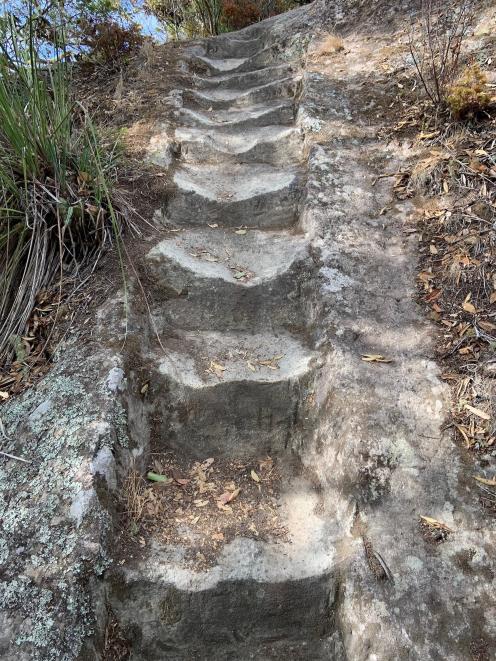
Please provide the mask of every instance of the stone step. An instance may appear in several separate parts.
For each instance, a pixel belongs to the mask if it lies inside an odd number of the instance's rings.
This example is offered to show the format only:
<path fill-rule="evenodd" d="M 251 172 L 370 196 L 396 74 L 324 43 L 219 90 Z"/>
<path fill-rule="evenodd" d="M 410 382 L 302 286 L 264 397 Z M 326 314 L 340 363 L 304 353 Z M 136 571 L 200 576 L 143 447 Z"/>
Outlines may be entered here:
<path fill-rule="evenodd" d="M 231 230 L 208 228 L 194 231 L 187 230 L 159 243 L 146 255 L 153 284 L 155 326 L 160 330 L 169 328 L 223 330 L 269 330 L 274 327 L 303 327 L 310 317 L 306 309 L 312 303 L 315 286 L 315 265 L 308 251 L 308 243 L 304 236 L 273 232 L 249 231 L 242 236 Z"/>
<path fill-rule="evenodd" d="M 236 71 L 240 69 L 241 65 L 245 64 L 250 59 L 246 57 L 238 58 L 233 57 L 229 58 L 212 58 L 202 55 L 198 55 L 197 59 L 209 67 L 214 72 L 221 72 Z"/>
<path fill-rule="evenodd" d="M 214 129 L 178 128 L 175 134 L 176 140 L 181 146 L 181 157 L 188 162 L 228 162 L 249 163 L 256 162 L 277 165 L 302 162 L 303 156 L 303 139 L 299 129 L 283 126 L 269 126 L 238 132 L 220 132 Z"/>
<path fill-rule="evenodd" d="M 298 477 L 292 477 L 287 490 L 274 505 L 287 532 L 285 539 L 262 541 L 239 536 L 218 550 L 213 566 L 206 568 L 186 562 L 187 546 L 169 546 L 159 539 L 147 539 L 147 550 L 113 569 L 108 577 L 108 593 L 111 606 L 124 635 L 131 640 L 133 661 L 192 660 L 260 660 L 279 658 L 272 655 L 274 650 L 295 650 L 294 659 L 330 659 L 329 647 L 322 642 L 334 634 L 336 625 L 333 618 L 339 583 L 335 552 L 326 523 L 316 512 L 320 504 L 319 496 L 309 483 Z M 182 539 L 197 539 L 190 544 L 201 553 L 203 541 L 196 531 L 182 523 Z M 219 511 L 219 518 L 233 516 Z"/>
<path fill-rule="evenodd" d="M 246 58 L 251 57 L 268 46 L 263 38 L 257 37 L 242 38 L 225 35 L 209 40 L 204 43 L 204 54 L 209 57 L 214 58 L 224 58 L 229 57 Z"/>
<path fill-rule="evenodd" d="M 244 72 L 251 71 L 269 66 L 275 64 L 280 57 L 280 50 L 278 44 L 273 44 L 263 48 L 252 55 L 245 57 L 237 57 L 229 56 L 217 58 L 213 58 L 206 55 L 195 55 L 194 59 L 207 66 L 213 74 L 229 72 Z"/>
<path fill-rule="evenodd" d="M 185 164 L 174 173 L 173 181 L 174 187 L 162 211 L 162 216 L 165 221 L 179 226 L 184 224 L 205 227 L 209 224 L 218 224 L 224 227 L 233 227 L 246 226 L 252 228 L 278 229 L 292 226 L 296 221 L 298 200 L 302 186 L 298 172 L 289 168 L 285 170 L 262 164 L 212 165 L 197 164 L 193 165 Z"/>
<path fill-rule="evenodd" d="M 195 457 L 221 456 L 233 458 L 281 454 L 301 443 L 302 429 L 317 366 L 317 355 L 292 336 L 281 332 L 253 334 L 248 332 L 229 333 L 177 331 L 177 337 L 162 338 L 163 348 L 148 357 L 153 375 L 150 382 L 150 400 L 156 408 L 157 442 L 159 449 L 182 450 Z M 296 424 L 297 411 L 300 422 Z"/>
<path fill-rule="evenodd" d="M 300 80 L 294 76 L 288 78 L 272 81 L 266 84 L 246 89 L 221 88 L 205 91 L 200 91 L 192 89 L 185 90 L 183 98 L 186 103 L 195 105 L 202 109 L 216 109 L 253 106 L 260 103 L 289 97 L 293 98 L 297 91 Z"/>
<path fill-rule="evenodd" d="M 231 73 L 207 77 L 195 75 L 193 78 L 193 82 L 196 88 L 206 89 L 210 89 L 218 87 L 228 87 L 245 89 L 249 87 L 265 84 L 278 79 L 286 78 L 291 75 L 297 70 L 294 64 L 285 63 L 266 67 L 254 71 L 237 73 Z"/>
<path fill-rule="evenodd" d="M 200 111 L 184 107 L 178 111 L 180 125 L 188 127 L 213 127 L 219 130 L 246 130 L 256 127 L 262 127 L 272 125 L 287 125 L 294 124 L 294 104 L 292 100 L 285 100 L 268 103 L 263 103 L 254 105 L 248 108 L 233 108 L 210 111 Z"/>

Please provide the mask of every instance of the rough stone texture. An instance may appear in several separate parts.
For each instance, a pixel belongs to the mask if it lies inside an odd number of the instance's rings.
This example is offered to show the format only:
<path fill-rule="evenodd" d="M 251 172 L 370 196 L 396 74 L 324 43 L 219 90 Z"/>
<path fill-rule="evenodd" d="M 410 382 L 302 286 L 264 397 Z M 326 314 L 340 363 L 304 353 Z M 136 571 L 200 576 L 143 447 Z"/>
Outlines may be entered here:
<path fill-rule="evenodd" d="M 413 300 L 416 269 L 415 238 L 402 233 L 410 204 L 393 202 L 388 182 L 375 182 L 376 175 L 401 168 L 404 146 L 383 141 L 377 136 L 381 120 L 360 119 L 364 102 L 381 103 L 374 58 L 386 36 L 368 46 L 356 38 L 347 42 L 346 69 L 309 72 L 305 74 L 300 117 L 308 127 L 326 131 L 326 145 L 314 148 L 309 159 L 309 190 L 304 225 L 319 236 L 323 265 L 322 300 L 326 309 L 322 343 L 333 347 L 317 387 L 320 427 L 316 433 L 314 466 L 321 476 L 330 512 L 345 498 L 356 507 L 356 521 L 343 545 L 347 559 L 342 568 L 342 601 L 337 614 L 346 654 L 349 659 L 470 659 L 480 644 L 491 659 L 496 645 L 494 620 L 495 542 L 494 522 L 489 520 L 478 502 L 469 461 L 465 462 L 443 426 L 447 410 L 447 392 L 432 356 L 431 330 Z M 419 515 L 428 515 L 444 522 L 455 531 L 442 545 L 425 542 L 419 527 Z M 389 581 L 377 577 L 366 557 L 362 534 L 392 572 Z M 380 353 L 394 360 L 391 365 L 370 365 L 359 359 L 363 353 Z M 363 89 L 371 90 L 372 100 L 363 98 Z"/>
<path fill-rule="evenodd" d="M 302 140 L 300 132 L 293 127 L 277 126 L 267 126 L 238 133 L 234 132 L 229 133 L 225 132 L 220 134 L 214 130 L 190 129 L 176 129 L 176 138 L 181 145 L 181 152 L 184 160 L 200 162 L 219 159 L 221 154 L 224 161 L 231 157 L 233 161 L 240 160 L 246 163 L 255 161 L 267 163 L 273 165 L 286 164 L 291 161 L 299 162 L 302 157 Z"/>
<path fill-rule="evenodd" d="M 447 393 L 432 358 L 431 332 L 413 301 L 416 263 L 415 240 L 402 232 L 410 205 L 392 200 L 390 182 L 375 177 L 399 168 L 409 153 L 406 145 L 388 144 L 379 135 L 384 88 L 379 74 L 381 49 L 390 47 L 391 31 L 404 20 L 407 3 L 321 2 L 232 35 L 184 47 L 184 64 L 203 62 L 208 73 L 193 79 L 195 89 L 211 96 L 212 110 L 201 108 L 196 95 L 176 94 L 154 144 L 154 160 L 166 168 L 179 156 L 170 148 L 175 138 L 186 146 L 176 178 L 175 198 L 163 200 L 168 221 L 184 224 L 184 233 L 154 247 L 148 256 L 155 277 L 153 317 L 162 334 L 166 354 L 155 350 L 149 320 L 132 309 L 130 331 L 136 350 L 124 392 L 121 358 L 69 347 L 50 375 L 36 389 L 0 410 L 8 437 L 2 448 L 33 460 L 30 466 L 0 458 L 1 534 L 0 543 L 0 659 L 99 659 L 108 601 L 132 644 L 132 661 L 153 659 L 258 660 L 280 659 L 466 661 L 482 648 L 490 659 L 496 648 L 494 522 L 488 521 L 477 501 L 470 467 L 443 429 Z M 134 460 L 145 469 L 151 429 L 161 415 L 161 443 L 200 457 L 270 451 L 283 456 L 296 454 L 318 483 L 310 486 L 289 476 L 280 503 L 289 532 L 287 543 L 238 538 L 225 547 L 212 569 L 195 571 L 184 563 L 184 548 L 149 543 L 143 559 L 129 558 L 109 568 L 113 490 L 125 473 L 115 474 L 114 453 L 121 467 Z M 306 61 L 297 97 L 273 100 L 269 83 L 299 73 L 307 45 L 312 53 L 326 16 L 344 29 L 347 49 L 327 68 Z M 253 264 L 253 281 L 239 282 L 225 265 L 191 256 L 198 240 L 211 255 L 215 242 L 206 238 L 206 224 L 219 223 L 220 244 Z M 432 545 L 420 534 L 419 515 L 440 519 L 455 531 L 442 544 Z M 235 351 L 244 345 L 260 359 L 283 354 L 279 371 L 253 373 Z M 267 97 L 247 97 L 256 105 L 224 107 L 235 92 L 269 85 Z M 234 234 L 231 230 L 243 224 L 269 228 L 274 217 L 287 229 L 298 221 L 298 231 Z M 366 364 L 360 356 L 378 352 L 395 360 L 390 365 Z M 286 162 L 272 139 L 277 134 L 292 136 Z M 144 368 L 152 376 L 147 400 L 137 394 Z M 222 379 L 209 369 L 211 361 L 227 364 Z M 298 159 L 292 140 L 306 138 Z M 292 335 L 298 315 L 303 316 L 298 334 Z M 306 296 L 302 315 L 294 304 Z M 171 132 L 172 109 L 179 131 Z M 237 238 L 251 240 L 240 249 Z M 320 288 L 314 277 L 320 267 Z"/>
<path fill-rule="evenodd" d="M 184 549 L 154 544 L 145 562 L 131 562 L 113 572 L 109 585 L 110 597 L 114 610 L 127 631 L 134 632 L 134 658 L 151 660 L 165 658 L 183 659 L 196 658 L 232 658 L 244 653 L 240 658 L 262 658 L 251 655 L 261 643 L 271 641 L 298 642 L 297 648 L 316 650 L 332 628 L 332 614 L 335 608 L 337 586 L 333 572 L 335 565 L 334 549 L 329 545 L 330 525 L 314 512 L 320 498 L 302 479 L 294 478 L 292 491 L 285 496 L 281 505 L 283 518 L 290 532 L 291 543 L 269 543 L 239 538 L 225 547 L 215 566 L 207 571 L 192 570 L 184 566 Z"/>
<path fill-rule="evenodd" d="M 182 332 L 175 344 L 167 345 L 166 356 L 156 355 L 154 362 L 158 363 L 158 369 L 153 379 L 161 438 L 165 439 L 165 446 L 185 451 L 198 458 L 213 456 L 247 457 L 278 453 L 294 445 L 301 434 L 298 412 L 305 409 L 304 403 L 311 391 L 316 362 L 316 355 L 291 337 L 282 334 L 272 335 Z M 274 358 L 278 359 L 276 369 L 261 365 L 256 361 Z M 211 366 L 212 361 L 224 369 L 220 376 Z"/>
<path fill-rule="evenodd" d="M 185 164 L 174 173 L 174 189 L 164 211 L 165 220 L 178 225 L 195 225 L 218 224 L 225 227 L 239 227 L 244 226 L 271 229 L 291 226 L 295 222 L 299 190 L 298 173 L 289 169 L 283 170 L 263 164 L 239 164 L 228 167 L 214 164 L 192 166 Z"/>
<path fill-rule="evenodd" d="M 111 561 L 108 549 L 112 534 L 112 522 L 107 496 L 116 488 L 113 450 L 117 442 L 124 442 L 125 414 L 116 397 L 124 379 L 119 357 L 92 355 L 73 346 L 65 346 L 64 351 L 51 373 L 37 386 L 0 410 L 6 436 L 1 449 L 29 460 L 30 464 L 0 458 L 0 658 L 11 661 L 22 659 L 56 661 L 79 658 L 96 659 L 106 623 L 102 576 Z"/>
<path fill-rule="evenodd" d="M 156 326 L 160 330 L 173 326 L 188 330 L 204 329 L 242 331 L 249 327 L 252 331 L 283 326 L 303 327 L 308 316 L 306 313 L 312 302 L 316 286 L 316 266 L 309 252 L 309 245 L 303 236 L 276 232 L 251 231 L 241 235 L 218 228 L 177 234 L 155 246 L 147 256 L 155 290 L 155 299 L 164 303 L 157 309 Z"/>

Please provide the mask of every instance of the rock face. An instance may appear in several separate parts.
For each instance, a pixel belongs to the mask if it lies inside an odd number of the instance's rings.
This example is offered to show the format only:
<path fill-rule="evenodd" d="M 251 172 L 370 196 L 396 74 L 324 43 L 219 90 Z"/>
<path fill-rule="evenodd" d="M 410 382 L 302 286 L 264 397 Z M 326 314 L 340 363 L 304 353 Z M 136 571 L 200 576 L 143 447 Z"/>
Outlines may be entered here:
<path fill-rule="evenodd" d="M 96 357 L 66 345 L 64 357 L 44 381 L 1 412 L 5 437 L 1 446 L 8 452 L 29 462 L 3 459 L 0 471 L 1 569 L 0 592 L 0 659 L 26 659 L 54 660 L 81 658 L 96 659 L 103 642 L 107 618 L 103 594 L 103 573 L 111 562 L 109 547 L 113 532 L 112 513 L 109 497 L 117 487 L 113 452 L 120 442 L 125 442 L 126 422 L 124 409 L 117 399 L 124 377 L 119 358 L 109 355 Z"/>
<path fill-rule="evenodd" d="M 100 312 L 101 345 L 88 356 L 72 346 L 40 387 L 0 412 L 9 439 L 3 449 L 31 460 L 31 464 L 1 460 L 0 659 L 102 659 L 109 610 L 129 643 L 132 661 L 282 659 L 382 661 L 491 659 L 496 647 L 494 583 L 494 531 L 475 498 L 470 472 L 443 428 L 447 393 L 431 358 L 430 332 L 414 302 L 415 240 L 402 232 L 409 205 L 391 201 L 390 182 L 377 176 L 400 168 L 400 148 L 380 138 L 381 118 L 375 110 L 387 93 L 377 69 L 391 36 L 378 34 L 370 40 L 350 32 L 339 58 L 323 64 L 313 57 L 321 37 L 314 34 L 324 8 L 318 3 L 236 33 L 182 46 L 182 66 L 192 74 L 176 111 L 174 140 L 179 147 L 169 190 L 154 218 L 170 230 L 146 254 L 152 305 L 150 318 L 142 316 L 136 301 L 131 312 L 128 348 L 122 358 L 106 349 L 104 326 L 115 317 L 111 303 Z M 196 459 L 233 460 L 269 456 L 279 464 L 283 483 L 276 499 L 269 501 L 286 533 L 283 537 L 237 535 L 219 548 L 209 566 L 190 562 L 187 542 L 196 533 L 183 522 L 179 542 L 151 534 L 138 554 L 121 548 L 113 518 L 117 494 L 132 464 L 144 470 L 154 452 Z M 418 522 L 422 514 L 443 522 L 450 529 L 443 543 L 433 543 Z M 169 164 L 168 141 L 154 140 L 155 160 Z M 364 362 L 363 354 L 382 354 L 393 361 L 386 364 Z"/>

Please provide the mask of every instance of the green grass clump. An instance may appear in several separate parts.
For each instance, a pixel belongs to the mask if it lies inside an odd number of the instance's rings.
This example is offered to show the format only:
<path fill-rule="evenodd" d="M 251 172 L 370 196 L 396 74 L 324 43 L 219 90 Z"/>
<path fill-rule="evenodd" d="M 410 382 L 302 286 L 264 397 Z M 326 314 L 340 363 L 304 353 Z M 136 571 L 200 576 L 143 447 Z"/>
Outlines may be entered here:
<path fill-rule="evenodd" d="M 98 259 L 104 247 L 117 238 L 118 246 L 123 216 L 117 210 L 113 188 L 116 177 L 116 150 L 111 146 L 105 147 L 84 108 L 71 98 L 71 71 L 63 45 L 63 34 L 58 35 L 54 49 L 54 57 L 48 63 L 41 59 L 36 49 L 34 29 L 28 25 L 26 34 L 20 38 L 12 21 L 10 45 L 3 44 L 0 60 L 0 365 L 11 356 L 17 338 L 24 333 L 39 291 L 60 279 L 66 279 L 77 273 L 83 265 Z"/>

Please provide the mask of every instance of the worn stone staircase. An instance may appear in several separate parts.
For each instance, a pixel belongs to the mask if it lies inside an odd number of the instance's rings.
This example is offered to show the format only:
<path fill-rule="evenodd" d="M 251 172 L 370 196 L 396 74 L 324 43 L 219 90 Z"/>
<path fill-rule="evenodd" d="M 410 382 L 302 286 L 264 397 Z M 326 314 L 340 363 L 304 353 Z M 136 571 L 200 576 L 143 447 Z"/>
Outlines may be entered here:
<path fill-rule="evenodd" d="M 295 65 L 279 59 L 277 47 L 270 43 L 270 32 L 255 27 L 237 36 L 221 36 L 193 49 L 187 63 L 192 67 L 200 63 L 208 72 L 191 78 L 192 87 L 184 92 L 175 136 L 181 155 L 160 214 L 161 222 L 176 229 L 146 255 L 154 293 L 153 317 L 164 347 L 151 350 L 148 359 L 153 371 L 152 403 L 148 412 L 159 423 L 154 450 L 172 450 L 200 460 L 210 457 L 240 459 L 269 455 L 279 462 L 284 480 L 278 508 L 288 534 L 284 541 L 262 541 L 240 537 L 223 547 L 213 567 L 202 569 L 184 565 L 184 548 L 152 541 L 143 558 L 126 560 L 110 577 L 110 602 L 120 624 L 133 641 L 133 659 L 267 659 L 289 654 L 294 658 L 328 658 L 337 588 L 333 573 L 334 554 L 325 521 L 317 512 L 321 497 L 299 463 L 312 422 L 311 399 L 320 355 L 312 348 L 311 303 L 316 269 L 305 233 L 298 226 L 305 181 L 303 138 L 295 120 L 299 80 Z M 276 356 L 276 365 L 252 367 L 254 362 Z M 214 360 L 223 365 L 222 375 L 206 370 Z"/>

